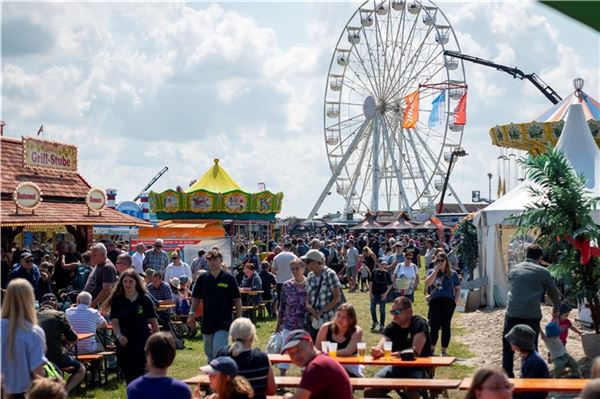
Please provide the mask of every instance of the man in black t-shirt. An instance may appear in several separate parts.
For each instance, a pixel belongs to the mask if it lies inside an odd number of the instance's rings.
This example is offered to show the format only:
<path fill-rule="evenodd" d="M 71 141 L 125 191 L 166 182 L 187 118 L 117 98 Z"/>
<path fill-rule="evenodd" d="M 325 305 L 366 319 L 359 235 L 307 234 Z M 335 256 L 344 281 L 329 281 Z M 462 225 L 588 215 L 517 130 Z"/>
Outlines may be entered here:
<path fill-rule="evenodd" d="M 91 248 L 91 265 L 95 266 L 91 272 L 85 285 L 84 290 L 92 295 L 93 300 L 90 307 L 95 307 L 103 303 L 108 297 L 116 280 L 117 272 L 115 267 L 107 257 L 107 250 L 103 243 L 98 243 Z"/>
<path fill-rule="evenodd" d="M 393 355 L 398 356 L 398 352 L 407 349 L 414 349 L 418 357 L 424 357 L 431 356 L 431 346 L 428 322 L 421 317 L 413 314 L 411 301 L 406 297 L 403 296 L 398 298 L 393 302 L 391 310 L 393 321 L 384 328 L 383 335 L 376 346 L 371 348 L 371 354 L 375 359 L 384 356 L 384 343 L 392 341 L 392 351 Z M 427 378 L 426 369 L 413 367 L 400 367 L 386 366 L 376 373 L 375 378 Z M 370 389 L 365 391 L 365 397 L 385 397 L 390 390 L 384 389 Z M 413 390 L 405 390 L 404 395 L 409 398 L 417 397 L 420 392 Z"/>
<path fill-rule="evenodd" d="M 195 328 L 195 312 L 200 300 L 203 300 L 203 307 L 204 311 L 201 328 L 203 336 L 205 353 L 209 361 L 216 357 L 217 352 L 228 344 L 228 332 L 232 319 L 232 310 L 235 306 L 236 318 L 241 316 L 242 304 L 239 289 L 234 276 L 222 267 L 222 256 L 218 250 L 211 250 L 206 255 L 209 267 L 209 272 L 198 277 L 192 293 L 192 301 L 187 321 L 189 328 Z"/>
<path fill-rule="evenodd" d="M 388 295 L 393 286 L 390 274 L 387 269 L 388 263 L 384 258 L 378 263 L 378 267 L 373 270 L 369 278 L 370 309 L 372 320 L 372 325 L 371 330 L 383 332 L 385 324 L 385 306 Z M 378 325 L 376 308 L 378 304 L 379 306 L 380 320 Z"/>

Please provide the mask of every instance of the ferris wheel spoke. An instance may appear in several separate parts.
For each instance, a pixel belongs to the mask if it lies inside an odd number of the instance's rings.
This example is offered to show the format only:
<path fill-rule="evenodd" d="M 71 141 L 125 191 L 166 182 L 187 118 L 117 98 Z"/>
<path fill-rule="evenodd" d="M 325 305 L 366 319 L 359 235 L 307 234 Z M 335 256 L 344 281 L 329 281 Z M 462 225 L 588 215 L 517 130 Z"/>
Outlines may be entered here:
<path fill-rule="evenodd" d="M 393 43 L 398 43 L 398 39 L 401 32 L 404 37 L 404 30 L 405 12 L 406 6 L 402 10 L 402 14 L 400 22 L 398 24 L 398 28 L 395 33 L 395 37 L 392 44 L 392 51 L 389 64 L 390 70 L 386 69 L 387 75 L 384 84 L 385 88 L 385 92 L 387 92 L 389 87 L 393 84 L 393 78 L 391 70 L 394 64 L 396 52 L 398 46 L 393 45 Z M 402 60 L 402 54 L 400 54 L 399 64 Z"/>
<path fill-rule="evenodd" d="M 356 70 L 352 67 L 353 63 L 349 63 L 348 66 L 353 73 L 360 82 L 367 92 L 369 92 L 368 86 L 372 87 L 371 88 L 371 92 L 375 94 L 376 90 L 372 83 L 371 79 L 362 59 L 362 58 L 359 53 L 358 47 L 354 46 L 352 47 L 354 47 L 356 51 L 356 55 L 360 61 L 359 65 L 361 65 L 369 84 L 365 83 L 361 77 L 357 70 Z"/>
<path fill-rule="evenodd" d="M 364 93 L 359 92 L 355 87 L 350 84 L 351 83 L 361 87 L 366 91 L 364 92 L 368 92 L 368 90 L 362 84 L 362 82 L 358 82 L 361 84 L 359 84 L 354 80 L 348 77 L 349 78 L 345 77 L 342 81 L 342 85 L 350 90 L 356 94 L 357 96 L 362 97 L 364 96 Z"/>
<path fill-rule="evenodd" d="M 352 73 L 352 75 L 356 77 L 357 80 L 354 79 L 347 75 L 350 75 L 348 74 L 344 74 L 343 84 L 347 84 L 348 79 L 351 83 L 355 83 L 358 87 L 363 89 L 365 93 L 369 93 L 371 91 L 370 90 L 367 85 L 361 78 L 359 73 L 353 68 L 352 67 L 353 63 L 348 63 L 348 67 Z M 360 96 L 364 96 L 364 93 L 359 93 L 357 89 L 353 88 L 352 90 Z"/>
<path fill-rule="evenodd" d="M 407 134 L 408 141 L 413 151 L 416 163 L 420 173 L 424 188 L 423 187 L 423 191 L 425 191 L 428 185 L 428 182 L 425 174 L 425 170 L 423 166 L 422 161 L 417 150 L 414 140 L 414 134 L 409 134 L 408 136 Z"/>
<path fill-rule="evenodd" d="M 383 91 L 383 83 L 382 81 L 385 76 L 385 60 L 387 49 L 385 48 L 381 31 L 379 21 L 380 19 L 378 13 L 374 11 L 375 17 L 375 41 L 377 46 L 376 49 L 376 56 L 378 67 L 380 72 L 378 75 L 379 79 L 378 86 L 380 91 L 380 95 Z M 390 21 L 391 10 L 388 9 L 386 21 Z M 384 58 L 384 62 L 383 69 L 382 68 L 380 59 L 382 54 Z"/>
<path fill-rule="evenodd" d="M 366 43 L 367 51 L 366 51 L 373 74 L 373 78 L 372 82 L 369 76 L 368 76 L 372 86 L 374 89 L 373 96 L 378 97 L 380 93 L 379 91 L 380 87 L 376 80 L 379 75 L 375 70 L 375 66 L 373 63 L 372 51 L 368 50 L 370 49 L 369 40 L 367 34 L 367 29 L 362 29 L 363 36 Z M 365 62 L 362 59 L 361 57 L 361 62 Z"/>
<path fill-rule="evenodd" d="M 397 92 L 409 87 L 407 84 L 402 84 L 405 76 L 415 76 L 412 73 L 418 61 L 419 56 L 423 50 L 423 47 L 432 29 L 431 26 L 427 32 L 423 39 L 408 62 L 405 67 L 399 75 L 397 85 L 392 86 L 392 90 L 396 90 Z M 407 74 L 407 71 L 410 66 L 411 70 L 409 74 Z M 386 95 L 390 96 L 390 93 L 386 93 Z"/>
<path fill-rule="evenodd" d="M 391 81 L 392 87 L 395 85 L 396 79 L 399 79 L 402 75 L 401 74 L 396 78 L 397 74 L 399 73 L 401 68 L 403 64 L 402 62 L 405 56 L 406 48 L 409 42 L 411 42 L 412 38 L 417 26 L 418 15 L 414 20 L 410 30 L 407 38 L 404 40 L 404 31 L 402 35 L 403 36 L 401 44 L 401 50 L 400 52 L 401 56 L 399 61 L 393 73 Z"/>
<path fill-rule="evenodd" d="M 423 76 L 425 69 L 437 64 L 431 64 L 430 62 L 432 58 L 437 57 L 443 54 L 443 49 L 436 54 L 433 54 L 429 57 L 424 65 L 417 73 L 413 74 L 411 69 L 410 77 L 409 80 L 405 82 L 401 85 L 399 85 L 399 90 L 396 92 L 391 94 L 392 96 L 397 95 L 405 96 L 409 87 L 410 87 L 413 82 L 420 84 L 425 84 L 438 74 L 441 70 L 445 68 L 445 65 L 441 64 L 433 73 L 428 73 L 428 78 L 422 82 L 415 82 L 416 78 Z M 413 64 L 413 69 L 417 65 Z"/>

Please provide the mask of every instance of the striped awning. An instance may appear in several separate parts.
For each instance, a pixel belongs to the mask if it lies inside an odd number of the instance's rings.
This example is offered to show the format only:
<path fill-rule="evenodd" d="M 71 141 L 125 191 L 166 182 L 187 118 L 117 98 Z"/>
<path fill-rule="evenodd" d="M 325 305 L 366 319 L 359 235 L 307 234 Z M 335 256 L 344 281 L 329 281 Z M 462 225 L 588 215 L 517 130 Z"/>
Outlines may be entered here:
<path fill-rule="evenodd" d="M 600 103 L 581 90 L 578 97 L 575 92 L 568 96 L 535 119 L 536 122 L 557 122 L 566 119 L 568 109 L 571 104 L 581 103 L 586 120 L 600 120 Z"/>

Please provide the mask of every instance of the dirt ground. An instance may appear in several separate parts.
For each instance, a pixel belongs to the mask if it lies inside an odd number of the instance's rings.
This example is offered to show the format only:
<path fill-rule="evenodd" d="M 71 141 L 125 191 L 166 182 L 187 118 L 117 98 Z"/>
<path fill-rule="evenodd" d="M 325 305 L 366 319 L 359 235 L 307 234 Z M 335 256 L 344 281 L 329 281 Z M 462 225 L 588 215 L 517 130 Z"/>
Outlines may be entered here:
<path fill-rule="evenodd" d="M 468 346 L 469 350 L 475 354 L 474 358 L 461 360 L 462 364 L 479 368 L 483 366 L 502 366 L 502 334 L 505 309 L 487 310 L 483 309 L 469 313 L 462 313 L 456 320 L 458 325 L 463 328 L 464 334 L 458 337 L 453 338 Z M 580 336 L 571 331 L 567 343 L 567 350 L 578 362 L 584 376 L 589 376 L 591 361 L 584 356 Z M 542 326 L 551 319 L 552 306 L 542 306 L 543 315 Z M 570 314 L 571 320 L 580 331 L 588 331 L 579 323 L 575 322 L 576 310 Z M 539 350 L 544 359 L 547 359 L 547 351 L 545 345 L 540 341 Z M 518 375 L 520 360 L 515 358 L 515 375 Z"/>

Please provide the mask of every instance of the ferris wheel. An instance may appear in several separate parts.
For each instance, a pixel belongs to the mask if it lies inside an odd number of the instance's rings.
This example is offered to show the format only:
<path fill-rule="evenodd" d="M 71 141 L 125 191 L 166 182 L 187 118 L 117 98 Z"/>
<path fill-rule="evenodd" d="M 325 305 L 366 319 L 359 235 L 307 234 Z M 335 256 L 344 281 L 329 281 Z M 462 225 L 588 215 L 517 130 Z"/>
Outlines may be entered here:
<path fill-rule="evenodd" d="M 433 210 L 435 201 L 442 189 L 452 154 L 458 150 L 462 141 L 463 125 L 453 123 L 453 112 L 466 91 L 465 71 L 461 59 L 444 55 L 444 50 L 461 51 L 453 29 L 440 8 L 431 2 L 389 0 L 385 1 L 366 1 L 357 9 L 341 32 L 330 62 L 324 101 L 324 136 L 329 164 L 332 175 L 308 217 L 312 219 L 335 184 L 337 193 L 345 198 L 345 213 L 388 210 Z M 403 127 L 408 96 L 417 91 L 419 96 L 418 121 L 411 127 Z M 444 91 L 444 105 L 436 110 L 436 123 L 431 123 L 432 101 Z M 452 187 L 448 184 L 448 190 L 465 210 Z"/>

